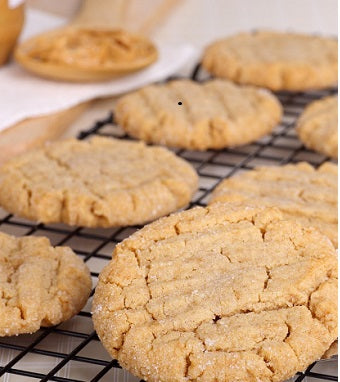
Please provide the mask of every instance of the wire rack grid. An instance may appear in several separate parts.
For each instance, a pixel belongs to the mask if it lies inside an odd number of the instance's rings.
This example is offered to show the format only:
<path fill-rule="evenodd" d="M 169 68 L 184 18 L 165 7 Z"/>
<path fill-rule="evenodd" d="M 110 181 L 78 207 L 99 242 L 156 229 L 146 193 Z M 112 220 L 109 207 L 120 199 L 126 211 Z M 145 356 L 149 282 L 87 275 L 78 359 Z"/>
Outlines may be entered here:
<path fill-rule="evenodd" d="M 42 381 L 79 382 L 83 381 L 137 382 L 140 381 L 120 368 L 118 363 L 110 358 L 102 346 L 93 328 L 90 313 L 93 291 L 87 304 L 76 317 L 55 327 L 43 328 L 34 334 L 0 338 L 0 382 Z M 210 150 L 202 152 L 180 149 L 172 150 L 179 156 L 189 161 L 196 169 L 200 177 L 199 188 L 188 208 L 197 205 L 206 205 L 211 192 L 222 179 L 253 168 L 259 165 L 278 165 L 290 162 L 307 161 L 316 167 L 329 159 L 306 149 L 297 138 L 294 128 L 295 121 L 305 106 L 316 99 L 336 93 L 336 89 L 304 93 L 278 93 L 277 95 L 284 107 L 284 115 L 282 121 L 271 134 L 250 145 L 224 150 Z M 55 224 L 44 225 L 31 222 L 8 214 L 0 209 L 0 231 L 18 235 L 48 236 L 53 245 L 68 245 L 88 264 L 95 287 L 99 273 L 106 263 L 110 260 L 112 251 L 115 245 L 141 227 L 131 227 L 111 229 L 91 229 Z M 299 373 L 289 381 L 301 382 L 337 381 L 337 363 L 334 359 L 321 361 L 311 364 L 304 373 Z M 106 119 L 96 122 L 93 127 L 80 133 L 78 139 L 84 139 L 96 135 L 130 139 L 114 122 L 114 117 L 111 113 Z M 190 77 L 199 82 L 207 77 L 198 64 Z"/>

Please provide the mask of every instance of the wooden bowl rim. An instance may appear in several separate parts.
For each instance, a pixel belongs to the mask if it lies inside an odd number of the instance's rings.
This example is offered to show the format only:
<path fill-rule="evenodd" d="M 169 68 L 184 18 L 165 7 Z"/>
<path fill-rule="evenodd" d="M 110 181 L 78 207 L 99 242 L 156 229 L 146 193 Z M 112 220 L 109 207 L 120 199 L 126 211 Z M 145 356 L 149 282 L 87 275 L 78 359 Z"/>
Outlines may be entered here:
<path fill-rule="evenodd" d="M 17 46 L 14 52 L 14 58 L 24 68 L 36 74 L 41 76 L 59 80 L 78 81 L 91 81 L 102 80 L 128 74 L 144 68 L 155 62 L 158 58 L 158 52 L 156 46 L 149 40 L 143 36 L 131 33 L 133 36 L 137 36 L 151 48 L 150 55 L 139 58 L 130 62 L 125 62 L 115 63 L 110 66 L 86 67 L 74 64 L 61 64 L 44 62 L 31 57 L 27 52 L 30 46 L 40 39 L 59 34 L 72 29 L 89 29 L 109 31 L 120 30 L 119 28 L 81 27 L 83 26 L 71 27 L 69 26 L 42 33 L 32 37 L 26 40 Z"/>

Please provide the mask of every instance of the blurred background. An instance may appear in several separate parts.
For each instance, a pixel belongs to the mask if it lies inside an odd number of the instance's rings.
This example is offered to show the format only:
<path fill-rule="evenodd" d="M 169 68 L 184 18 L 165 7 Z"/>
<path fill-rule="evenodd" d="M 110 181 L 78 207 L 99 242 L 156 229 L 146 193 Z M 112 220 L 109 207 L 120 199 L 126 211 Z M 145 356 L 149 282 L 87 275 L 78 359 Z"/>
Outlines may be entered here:
<path fill-rule="evenodd" d="M 123 22 L 124 27 L 131 30 L 143 29 L 147 32 L 151 32 L 153 39 L 164 42 L 186 42 L 191 43 L 200 48 L 216 38 L 240 31 L 258 28 L 288 29 L 300 32 L 317 33 L 337 36 L 337 0 L 164 0 L 90 0 L 87 5 L 91 8 L 91 13 L 95 12 L 102 23 L 110 25 L 118 25 Z M 77 12 L 81 6 L 83 0 L 60 0 L 56 1 L 42 0 L 28 0 L 28 6 L 40 9 L 65 17 L 72 18 Z M 111 12 L 106 11 L 111 8 Z"/>
<path fill-rule="evenodd" d="M 173 75 L 189 75 L 195 65 L 199 62 L 202 51 L 212 41 L 238 32 L 259 29 L 267 29 L 299 32 L 337 37 L 338 0 L 57 0 L 0 0 L 0 9 L 10 6 L 12 13 L 12 19 L 6 17 L 4 12 L 0 12 L 0 94 L 7 95 L 0 98 L 0 109 L 2 117 L 0 121 L 0 162 L 23 150 L 59 136 L 75 136 L 87 123 L 104 117 L 113 106 L 117 95 L 152 82 L 158 81 Z M 5 43 L 14 48 L 15 40 L 11 37 L 19 35 L 19 44 L 30 37 L 68 24 L 113 27 L 121 27 L 126 30 L 140 33 L 150 38 L 156 45 L 160 52 L 160 60 L 147 71 L 117 81 L 86 84 L 48 81 L 20 68 L 6 49 Z"/>

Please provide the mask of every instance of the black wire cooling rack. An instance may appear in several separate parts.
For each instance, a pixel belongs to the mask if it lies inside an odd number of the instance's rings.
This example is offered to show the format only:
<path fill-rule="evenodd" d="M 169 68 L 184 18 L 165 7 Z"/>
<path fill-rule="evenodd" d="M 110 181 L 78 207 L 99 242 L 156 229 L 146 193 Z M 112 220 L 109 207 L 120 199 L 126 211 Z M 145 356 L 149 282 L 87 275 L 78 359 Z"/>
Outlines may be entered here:
<path fill-rule="evenodd" d="M 91 381 L 130 382 L 139 380 L 122 370 L 116 361 L 110 359 L 98 339 L 92 325 L 90 311 L 93 292 L 87 305 L 76 317 L 56 327 L 43 328 L 34 334 L 0 338 L 0 381 L 8 382 L 35 381 L 57 381 L 70 382 Z M 197 205 L 205 205 L 211 192 L 222 179 L 241 171 L 245 171 L 259 165 L 278 165 L 290 162 L 307 161 L 317 167 L 329 158 L 305 149 L 296 136 L 294 124 L 304 107 L 313 100 L 336 93 L 336 88 L 323 91 L 316 91 L 305 93 L 281 93 L 277 94 L 284 107 L 284 115 L 281 124 L 276 127 L 272 134 L 250 145 L 226 150 L 210 150 L 202 152 L 180 149 L 174 150 L 177 155 L 189 161 L 196 169 L 200 177 L 200 187 L 188 208 Z M 56 224 L 46 225 L 33 223 L 7 214 L 0 210 L 0 231 L 18 235 L 43 235 L 49 237 L 53 245 L 68 245 L 86 262 L 90 269 L 94 285 L 103 266 L 110 260 L 112 251 L 116 244 L 140 227 L 109 229 L 89 229 Z M 291 381 L 300 382 L 337 381 L 337 361 L 333 359 L 316 362 L 303 373 L 297 374 Z M 119 127 L 114 124 L 114 118 L 111 113 L 107 118 L 97 122 L 93 127 L 80 133 L 78 139 L 86 139 L 91 136 L 97 135 L 121 138 L 128 138 Z M 197 81 L 204 79 L 204 74 L 198 65 L 193 72 L 191 78 Z"/>

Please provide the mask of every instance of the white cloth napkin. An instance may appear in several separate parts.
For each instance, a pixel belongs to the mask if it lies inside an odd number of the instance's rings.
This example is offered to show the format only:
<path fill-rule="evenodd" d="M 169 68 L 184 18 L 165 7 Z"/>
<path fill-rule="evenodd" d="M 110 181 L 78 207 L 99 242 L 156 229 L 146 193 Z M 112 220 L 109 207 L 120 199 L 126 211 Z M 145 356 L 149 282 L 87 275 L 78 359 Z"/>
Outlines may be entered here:
<path fill-rule="evenodd" d="M 47 80 L 31 75 L 14 62 L 0 69 L 0 131 L 26 118 L 49 114 L 69 108 L 87 100 L 100 97 L 116 95 L 127 92 L 153 82 L 159 81 L 168 77 L 179 71 L 182 67 L 196 55 L 195 50 L 192 46 L 185 44 L 173 46 L 167 45 L 159 46 L 159 58 L 157 62 L 142 71 L 107 82 L 99 83 L 80 84 L 66 83 Z M 51 26 L 51 16 L 35 11 L 29 11 L 27 19 L 27 27 L 23 37 L 31 35 L 30 31 L 34 30 L 37 34 L 40 24 L 45 31 L 46 27 L 52 28 L 61 25 L 60 20 L 55 19 Z"/>

